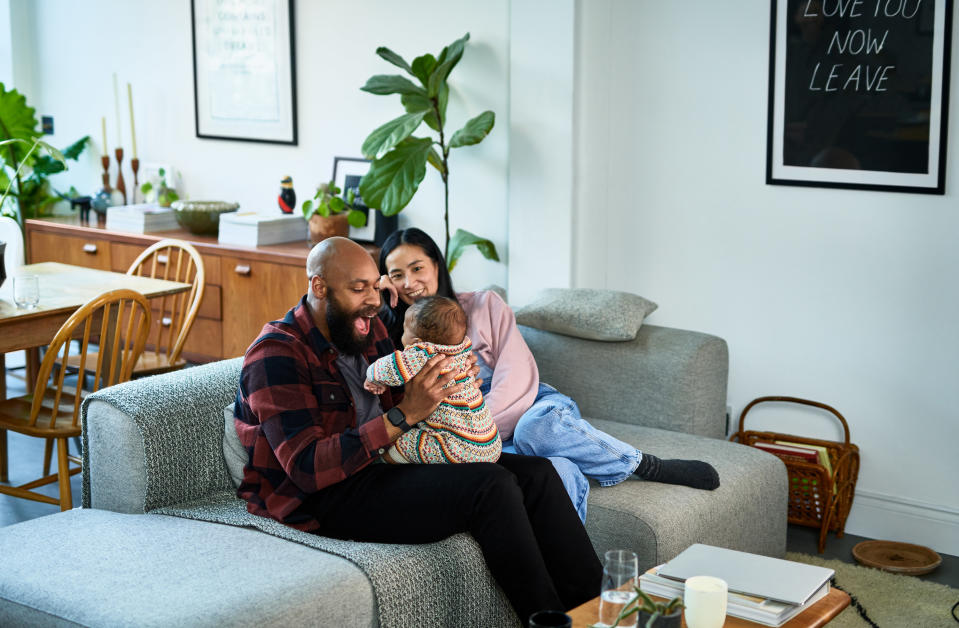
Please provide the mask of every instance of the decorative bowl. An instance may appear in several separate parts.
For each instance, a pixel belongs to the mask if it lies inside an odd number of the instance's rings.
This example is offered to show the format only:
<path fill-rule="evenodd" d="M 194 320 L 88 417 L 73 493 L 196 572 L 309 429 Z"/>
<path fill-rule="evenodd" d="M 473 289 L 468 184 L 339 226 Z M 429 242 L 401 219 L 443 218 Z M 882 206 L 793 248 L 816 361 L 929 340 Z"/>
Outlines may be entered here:
<path fill-rule="evenodd" d="M 220 214 L 236 211 L 239 207 L 238 203 L 233 202 L 194 200 L 190 201 L 177 200 L 171 204 L 177 222 L 183 227 L 192 233 L 198 235 L 217 235 L 218 231 Z"/>

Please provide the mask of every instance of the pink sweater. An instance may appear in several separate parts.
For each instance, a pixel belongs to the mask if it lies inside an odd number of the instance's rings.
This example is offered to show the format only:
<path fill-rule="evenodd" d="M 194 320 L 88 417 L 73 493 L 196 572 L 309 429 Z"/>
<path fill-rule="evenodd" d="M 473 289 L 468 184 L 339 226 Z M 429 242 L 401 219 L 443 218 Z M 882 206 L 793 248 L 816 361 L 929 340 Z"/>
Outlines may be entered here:
<path fill-rule="evenodd" d="M 502 439 L 510 439 L 517 423 L 521 417 L 531 406 L 537 394 L 539 382 L 538 370 L 534 358 L 517 327 L 513 312 L 497 293 L 490 291 L 458 293 L 457 297 L 469 318 L 467 335 L 473 340 L 473 349 L 494 372 L 492 379 L 490 393 L 485 396 L 485 401 L 491 412 Z"/>

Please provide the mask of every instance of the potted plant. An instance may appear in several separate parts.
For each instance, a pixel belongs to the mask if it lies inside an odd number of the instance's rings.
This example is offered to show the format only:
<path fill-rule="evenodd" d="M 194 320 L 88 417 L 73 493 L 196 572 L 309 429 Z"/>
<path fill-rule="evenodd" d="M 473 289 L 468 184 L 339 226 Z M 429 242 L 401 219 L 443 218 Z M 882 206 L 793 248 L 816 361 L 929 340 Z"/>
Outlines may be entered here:
<path fill-rule="evenodd" d="M 446 133 L 447 111 L 450 89 L 447 81 L 450 73 L 460 60 L 469 37 L 468 33 L 445 48 L 437 57 L 427 53 L 408 63 L 399 55 L 386 47 L 378 47 L 375 53 L 388 62 L 400 68 L 415 79 L 416 83 L 401 75 L 374 75 L 361 90 L 377 95 L 399 94 L 406 113 L 378 127 L 366 138 L 361 149 L 364 156 L 372 161 L 369 171 L 360 182 L 360 194 L 367 206 L 380 210 L 385 217 L 395 215 L 408 205 L 425 175 L 427 163 L 439 172 L 444 188 L 445 255 L 449 271 L 453 269 L 466 246 L 475 245 L 486 258 L 499 261 L 495 245 L 487 239 L 459 228 L 451 238 L 449 222 L 450 149 L 479 144 L 494 127 L 495 113 L 486 111 L 467 121 L 463 127 L 450 135 Z M 414 133 L 424 123 L 439 137 L 413 137 Z"/>
<path fill-rule="evenodd" d="M 366 224 L 366 214 L 352 206 L 355 200 L 355 189 L 349 189 L 344 198 L 341 194 L 341 189 L 331 181 L 319 185 L 313 199 L 305 201 L 302 206 L 302 213 L 308 223 L 309 231 L 309 241 L 311 245 L 315 244 L 331 236 L 348 236 L 350 226 L 361 227 Z"/>
<path fill-rule="evenodd" d="M 174 201 L 179 200 L 179 196 L 175 189 L 168 186 L 166 178 L 166 173 L 164 168 L 158 168 L 158 181 L 155 198 L 156 202 L 162 207 L 170 207 Z M 154 189 L 152 181 L 147 181 L 140 186 L 140 190 L 145 199 L 153 199 L 151 193 Z"/>
<path fill-rule="evenodd" d="M 677 597 L 665 602 L 656 602 L 638 587 L 633 586 L 637 596 L 627 603 L 617 617 L 611 628 L 617 626 L 624 620 L 635 614 L 639 615 L 637 626 L 641 628 L 680 628 L 682 624 L 682 611 L 684 607 L 682 597 Z M 589 628 L 598 628 L 595 624 Z"/>
<path fill-rule="evenodd" d="M 76 160 L 85 148 L 89 140 L 87 135 L 61 151 L 41 140 L 42 135 L 35 114 L 35 109 L 27 105 L 25 97 L 14 89 L 7 90 L 4 84 L 0 82 L 0 213 L 16 219 L 22 230 L 26 219 L 52 214 L 54 204 L 65 196 L 54 190 L 49 181 L 49 176 L 67 170 L 66 159 Z M 7 199 L 13 199 L 14 203 L 6 203 Z"/>

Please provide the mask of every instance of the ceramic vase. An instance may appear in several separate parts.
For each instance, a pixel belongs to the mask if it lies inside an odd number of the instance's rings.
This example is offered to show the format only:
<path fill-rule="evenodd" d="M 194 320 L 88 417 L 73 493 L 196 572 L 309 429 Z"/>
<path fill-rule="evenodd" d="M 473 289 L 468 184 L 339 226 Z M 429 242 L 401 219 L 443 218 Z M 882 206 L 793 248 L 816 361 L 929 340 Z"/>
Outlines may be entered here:
<path fill-rule="evenodd" d="M 310 245 L 312 246 L 329 237 L 336 236 L 347 237 L 349 233 L 349 225 L 346 213 L 340 213 L 325 217 L 315 213 L 308 221 L 309 232 L 308 236 Z"/>

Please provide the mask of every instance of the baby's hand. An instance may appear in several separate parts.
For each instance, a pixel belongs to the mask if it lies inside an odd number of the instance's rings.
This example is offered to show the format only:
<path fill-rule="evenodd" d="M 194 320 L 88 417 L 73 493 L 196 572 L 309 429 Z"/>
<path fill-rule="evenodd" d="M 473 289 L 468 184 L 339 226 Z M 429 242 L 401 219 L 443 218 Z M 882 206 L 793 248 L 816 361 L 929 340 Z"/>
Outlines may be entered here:
<path fill-rule="evenodd" d="M 364 383 L 364 388 L 368 391 L 376 395 L 380 395 L 384 393 L 387 389 L 386 385 L 374 382 L 370 379 L 366 379 Z"/>

